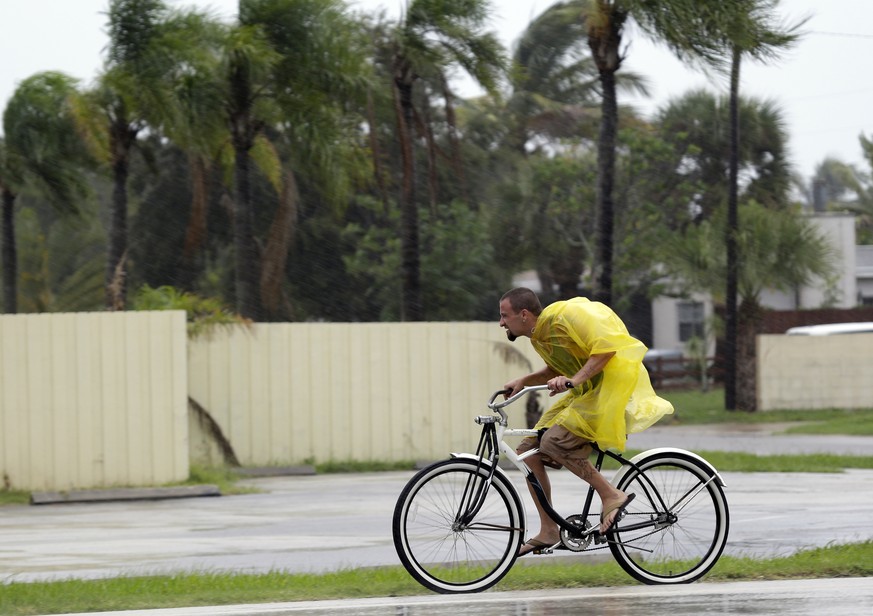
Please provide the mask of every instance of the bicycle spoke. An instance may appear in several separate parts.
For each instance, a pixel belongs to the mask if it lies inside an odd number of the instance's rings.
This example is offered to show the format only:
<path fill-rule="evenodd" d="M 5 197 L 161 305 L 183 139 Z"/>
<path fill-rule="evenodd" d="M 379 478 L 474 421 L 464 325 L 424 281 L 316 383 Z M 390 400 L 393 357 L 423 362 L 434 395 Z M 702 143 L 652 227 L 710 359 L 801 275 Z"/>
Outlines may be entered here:
<path fill-rule="evenodd" d="M 488 473 L 465 461 L 444 463 L 444 469 L 424 474 L 418 482 L 416 477 L 399 501 L 395 516 L 395 541 L 401 560 L 413 576 L 427 586 L 442 592 L 477 590 L 491 585 L 504 575 L 513 560 L 523 532 L 517 495 L 508 480 L 495 478 L 486 491 L 480 492 Z M 471 498 L 475 507 L 475 517 L 469 524 L 463 521 L 470 516 Z"/>
<path fill-rule="evenodd" d="M 629 508 L 627 517 L 617 527 L 610 548 L 620 565 L 634 577 L 647 583 L 665 583 L 691 581 L 704 573 L 714 564 L 724 547 L 727 529 L 727 510 L 723 493 L 713 477 L 696 464 L 679 455 L 671 459 L 670 454 L 662 454 L 663 460 L 654 460 L 648 464 L 640 462 L 644 475 L 634 472 L 626 476 L 620 488 L 625 491 L 635 491 L 638 495 Z M 662 511 L 660 502 L 667 503 L 668 511 Z"/>

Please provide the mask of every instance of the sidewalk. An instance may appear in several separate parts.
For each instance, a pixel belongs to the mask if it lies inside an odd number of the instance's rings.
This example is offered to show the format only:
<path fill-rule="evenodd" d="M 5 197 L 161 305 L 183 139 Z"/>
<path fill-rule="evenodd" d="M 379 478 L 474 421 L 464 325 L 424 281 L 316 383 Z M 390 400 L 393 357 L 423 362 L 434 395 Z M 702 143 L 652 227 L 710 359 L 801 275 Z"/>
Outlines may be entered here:
<path fill-rule="evenodd" d="M 693 451 L 731 451 L 752 453 L 757 455 L 780 454 L 825 453 L 844 455 L 873 456 L 873 437 L 867 436 L 784 434 L 785 429 L 791 425 L 786 423 L 754 424 L 731 423 L 688 426 L 655 426 L 641 433 L 630 435 L 627 448 L 643 450 L 659 447 L 676 447 Z"/>

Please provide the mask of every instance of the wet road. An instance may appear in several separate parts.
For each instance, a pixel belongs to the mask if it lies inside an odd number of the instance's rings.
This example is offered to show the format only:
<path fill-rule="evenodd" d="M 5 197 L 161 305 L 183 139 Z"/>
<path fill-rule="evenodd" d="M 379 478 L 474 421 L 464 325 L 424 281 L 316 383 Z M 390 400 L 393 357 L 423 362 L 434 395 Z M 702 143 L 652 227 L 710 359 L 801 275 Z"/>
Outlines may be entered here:
<path fill-rule="evenodd" d="M 865 578 L 828 580 L 804 580 L 715 584 L 706 583 L 671 587 L 634 587 L 515 592 L 489 592 L 478 595 L 389 598 L 235 606 L 116 612 L 114 616 L 459 616 L 559 616 L 595 614 L 601 616 L 649 616 L 663 614 L 674 616 L 732 615 L 743 614 L 793 616 L 866 616 L 873 612 L 873 580 Z"/>
<path fill-rule="evenodd" d="M 391 520 L 395 499 L 412 472 L 395 472 L 374 474 L 268 478 L 252 481 L 263 493 L 228 497 L 197 498 L 166 501 L 4 507 L 0 512 L 0 580 L 15 581 L 101 577 L 200 570 L 320 572 L 355 567 L 398 564 L 391 537 Z M 804 548 L 873 538 L 870 513 L 873 508 L 873 471 L 851 470 L 837 474 L 724 473 L 731 512 L 731 525 L 726 554 L 764 556 L 786 555 Z M 581 482 L 565 470 L 552 473 L 555 507 L 566 516 L 581 510 Z M 517 472 L 511 475 L 521 491 L 525 489 L 523 477 Z M 536 519 L 531 500 L 525 496 L 529 519 Z M 592 554 L 581 554 L 572 558 L 592 558 Z"/>
<path fill-rule="evenodd" d="M 317 572 L 346 568 L 398 564 L 391 537 L 391 519 L 395 499 L 413 472 L 266 478 L 250 480 L 262 493 L 230 497 L 134 502 L 5 507 L 0 510 L 0 581 L 29 581 L 202 571 L 264 572 L 268 571 Z M 584 589 L 566 594 L 550 592 L 548 601 L 535 597 L 519 599 L 497 591 L 460 599 L 429 596 L 397 602 L 387 599 L 331 604 L 251 607 L 252 611 L 157 611 L 150 614 L 327 614 L 458 614 L 556 614 L 560 613 L 641 614 L 779 613 L 784 614 L 870 614 L 873 579 L 854 581 L 851 589 L 833 590 L 822 582 L 787 583 L 763 597 L 744 585 L 704 584 L 666 588 Z M 870 512 L 873 508 L 873 471 L 853 470 L 836 474 L 724 473 L 731 512 L 731 528 L 726 553 L 741 556 L 781 556 L 804 548 L 873 539 Z M 767 434 L 686 432 L 682 438 L 659 439 L 690 449 L 730 450 L 745 443 L 745 449 L 784 447 L 798 454 L 811 445 L 797 439 Z M 556 508 L 567 516 L 581 509 L 582 483 L 564 470 L 552 474 Z M 830 441 L 828 437 L 815 437 L 814 444 L 838 452 L 873 455 L 873 438 Z M 510 474 L 519 489 L 526 490 L 520 473 Z M 735 602 L 747 594 L 753 598 L 742 608 Z M 648 448 L 635 435 L 631 448 Z M 525 495 L 529 520 L 534 514 L 533 505 Z M 583 553 L 570 558 L 589 559 L 601 557 Z M 530 559 L 568 558 L 564 556 L 537 556 Z M 485 597 L 496 604 L 479 604 Z"/>

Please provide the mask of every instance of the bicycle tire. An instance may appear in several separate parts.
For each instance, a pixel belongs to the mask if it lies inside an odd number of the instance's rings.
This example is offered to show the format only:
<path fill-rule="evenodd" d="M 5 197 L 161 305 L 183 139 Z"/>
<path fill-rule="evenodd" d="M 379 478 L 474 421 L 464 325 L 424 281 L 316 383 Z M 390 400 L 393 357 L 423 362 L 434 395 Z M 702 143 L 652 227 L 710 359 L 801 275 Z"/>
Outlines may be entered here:
<path fill-rule="evenodd" d="M 610 549 L 616 561 L 634 579 L 649 585 L 690 583 L 701 578 L 716 564 L 726 545 L 729 529 L 729 508 L 724 492 L 718 478 L 713 478 L 713 470 L 692 456 L 676 451 L 655 453 L 637 461 L 638 470 L 632 470 L 619 479 L 617 487 L 627 493 L 635 493 L 636 497 L 627 509 L 626 516 L 608 535 Z M 658 526 L 632 530 L 627 528 L 638 522 L 655 520 L 659 518 L 664 522 Z M 641 479 L 640 472 L 645 475 L 660 495 L 667 507 L 665 512 L 660 500 L 652 493 L 652 487 Z M 671 520 L 666 519 L 669 514 L 676 516 Z M 685 495 L 693 495 L 683 501 Z"/>
<path fill-rule="evenodd" d="M 470 459 L 449 459 L 427 467 L 414 476 L 403 489 L 396 504 L 392 524 L 394 545 L 401 562 L 414 579 L 427 588 L 440 593 L 482 592 L 497 583 L 510 569 L 517 557 L 517 552 L 524 535 L 524 512 L 517 491 L 509 480 L 500 472 L 495 473 L 482 506 L 470 524 L 458 526 L 456 520 L 465 487 L 486 480 L 490 471 Z"/>

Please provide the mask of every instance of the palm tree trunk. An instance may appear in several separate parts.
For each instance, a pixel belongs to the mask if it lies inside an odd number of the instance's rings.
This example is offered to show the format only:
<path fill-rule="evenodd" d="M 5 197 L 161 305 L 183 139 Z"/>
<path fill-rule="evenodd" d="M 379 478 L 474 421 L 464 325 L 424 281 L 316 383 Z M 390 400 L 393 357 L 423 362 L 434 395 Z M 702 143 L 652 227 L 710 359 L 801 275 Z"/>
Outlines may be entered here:
<path fill-rule="evenodd" d="M 267 318 L 292 318 L 290 302 L 284 301 L 282 286 L 289 252 L 293 246 L 298 217 L 299 194 L 295 175 L 289 168 L 284 175 L 283 187 L 278 207 L 271 226 L 261 262 L 260 287 L 262 304 Z M 286 314 L 281 314 L 283 302 L 288 307 Z"/>
<path fill-rule="evenodd" d="M 117 121 L 112 130 L 112 152 L 113 190 L 111 204 L 108 255 L 105 276 L 105 306 L 107 310 L 122 311 L 126 306 L 126 270 L 128 197 L 126 189 L 129 171 L 130 148 L 133 140 L 130 129 L 126 121 Z"/>
<path fill-rule="evenodd" d="M 186 289 L 191 289 L 197 276 L 199 257 L 207 237 L 207 219 L 208 209 L 210 164 L 206 158 L 196 153 L 189 153 L 188 157 L 191 186 L 191 211 L 186 228 L 181 260 L 179 270 L 179 284 Z"/>
<path fill-rule="evenodd" d="M 17 253 L 15 241 L 14 216 L 14 207 L 16 195 L 4 186 L 2 192 L 2 229 L 0 239 L 2 246 L 3 292 L 5 313 L 13 314 L 17 312 Z"/>
<path fill-rule="evenodd" d="M 761 324 L 763 320 L 763 310 L 756 302 L 744 300 L 738 309 L 738 322 L 736 348 L 736 380 L 738 386 L 736 392 L 736 407 L 744 411 L 755 411 L 757 407 L 756 368 L 756 340 L 757 334 L 761 329 Z"/>
<path fill-rule="evenodd" d="M 595 16 L 589 16 L 588 44 L 598 70 L 602 91 L 601 119 L 598 143 L 597 230 L 598 247 L 596 253 L 597 299 L 607 304 L 612 304 L 614 211 L 613 194 L 615 167 L 615 155 L 618 114 L 615 76 L 620 67 L 622 59 L 620 51 L 623 25 L 627 18 L 627 12 L 615 3 L 597 0 L 593 8 Z"/>
<path fill-rule="evenodd" d="M 615 167 L 615 155 L 618 111 L 615 83 L 615 72 L 611 70 L 602 70 L 599 75 L 602 88 L 602 113 L 598 146 L 598 185 L 597 189 L 598 235 L 598 300 L 607 304 L 612 304 L 614 211 L 613 194 Z"/>
<path fill-rule="evenodd" d="M 416 167 L 414 157 L 412 131 L 414 115 L 412 95 L 412 85 L 397 78 L 395 105 L 398 109 L 398 124 L 403 166 L 403 173 L 400 202 L 401 214 L 401 247 L 402 281 L 401 321 L 419 321 L 423 320 L 420 274 L 420 252 L 416 190 Z"/>
<path fill-rule="evenodd" d="M 250 178 L 249 166 L 250 162 L 248 149 L 235 146 L 235 177 L 236 191 L 234 203 L 234 246 L 236 254 L 235 263 L 235 280 L 237 312 L 244 317 L 254 320 L 259 320 L 258 300 L 258 277 L 256 271 L 257 255 L 253 232 Z"/>
<path fill-rule="evenodd" d="M 737 314 L 739 261 L 737 233 L 739 228 L 738 213 L 739 124 L 739 86 L 741 55 L 740 49 L 734 46 L 732 58 L 729 111 L 730 121 L 729 182 L 727 222 L 725 232 L 727 275 L 726 287 L 724 363 L 725 395 L 725 409 L 736 410 L 737 406 L 737 335 L 738 331 Z"/>
<path fill-rule="evenodd" d="M 192 194 L 191 205 L 191 211 L 188 224 L 186 228 L 183 250 L 183 259 L 187 264 L 193 261 L 205 242 L 207 234 L 208 179 L 209 175 L 209 163 L 204 157 L 197 155 L 189 155 L 189 164 Z"/>

